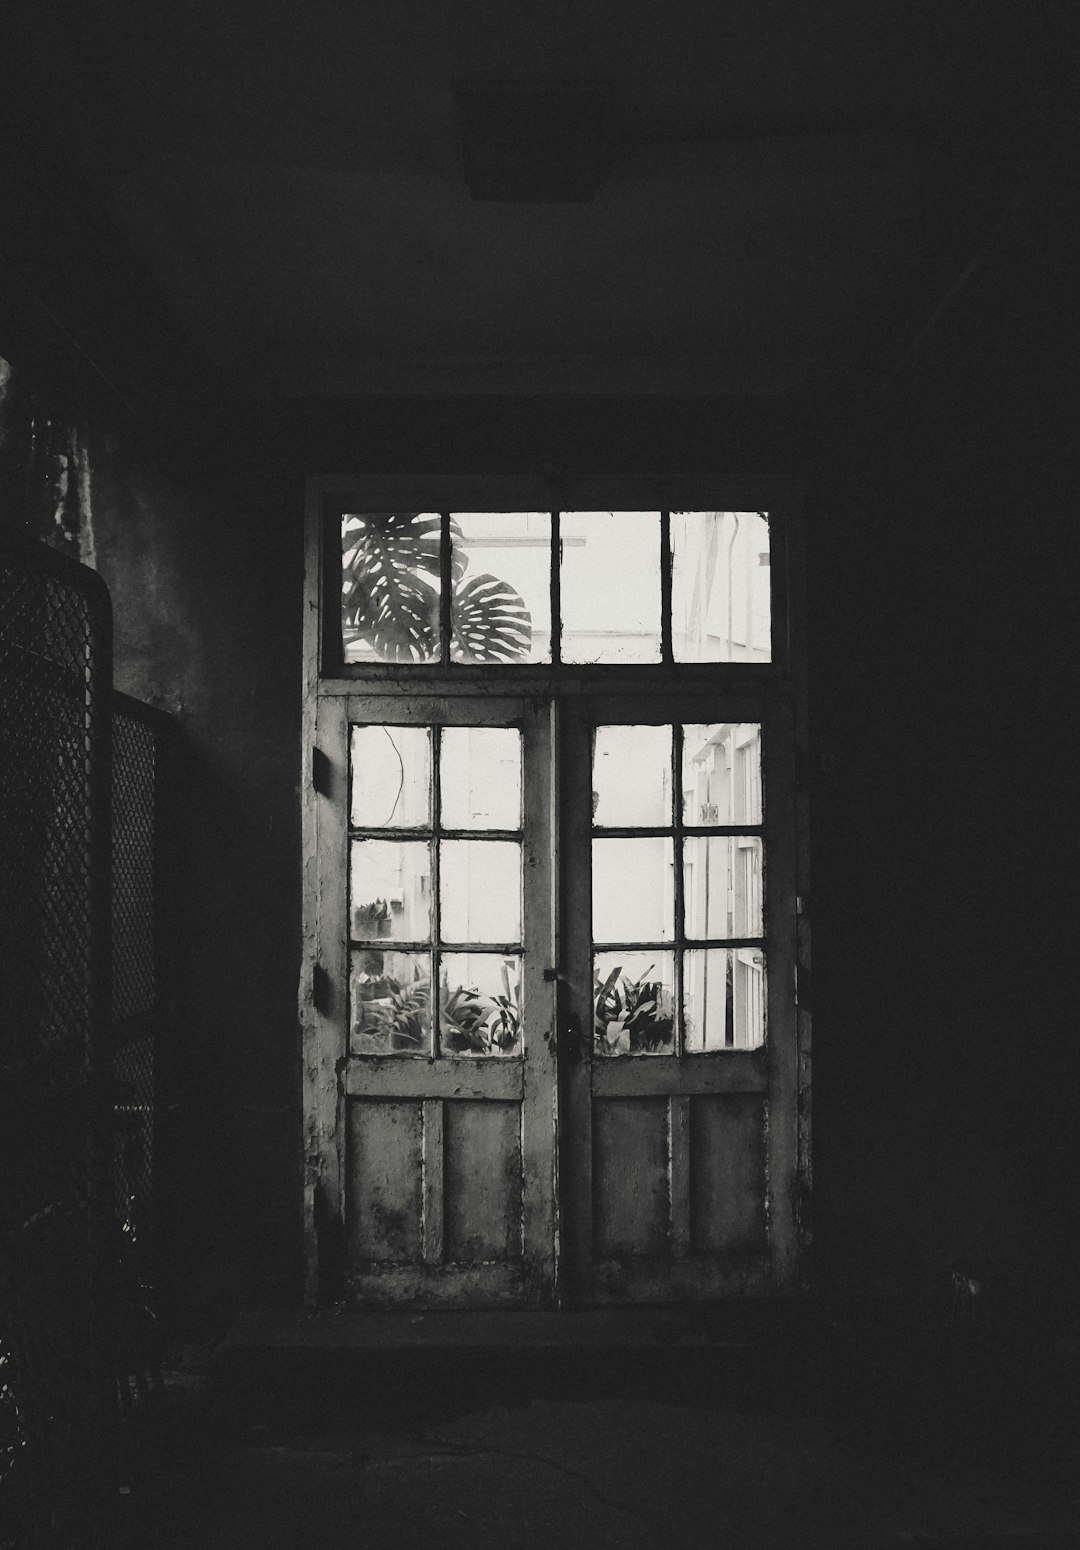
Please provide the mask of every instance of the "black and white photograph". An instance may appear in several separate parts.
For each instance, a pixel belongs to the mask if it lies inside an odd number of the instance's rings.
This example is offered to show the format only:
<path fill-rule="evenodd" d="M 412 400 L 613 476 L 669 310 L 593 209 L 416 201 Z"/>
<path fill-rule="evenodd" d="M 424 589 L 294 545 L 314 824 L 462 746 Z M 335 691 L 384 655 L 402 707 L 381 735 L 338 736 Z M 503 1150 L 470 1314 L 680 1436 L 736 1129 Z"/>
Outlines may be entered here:
<path fill-rule="evenodd" d="M 1066 0 L 219 0 L 5 0 L 0 29 L 0 1550 L 1080 1550 L 1080 1066 L 1075 645 L 1080 589 L 1080 21 Z"/>

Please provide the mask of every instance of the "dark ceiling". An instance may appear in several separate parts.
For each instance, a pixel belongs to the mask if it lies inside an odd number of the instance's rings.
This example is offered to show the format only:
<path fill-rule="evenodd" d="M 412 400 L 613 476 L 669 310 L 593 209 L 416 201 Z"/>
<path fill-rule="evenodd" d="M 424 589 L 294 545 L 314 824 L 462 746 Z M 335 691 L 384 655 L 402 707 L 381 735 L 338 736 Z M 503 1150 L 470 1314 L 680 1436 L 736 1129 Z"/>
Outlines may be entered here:
<path fill-rule="evenodd" d="M 227 0 L 216 7 L 128 0 L 22 0 L 22 61 L 43 115 L 190 343 L 199 370 L 217 390 L 240 400 L 321 394 L 530 393 L 830 394 L 885 372 L 1060 141 L 1070 106 L 1069 7 L 1025 3 L 853 0 L 533 0 L 404 0 L 364 5 L 352 0 Z M 537 171 L 559 165 L 555 186 Z"/>

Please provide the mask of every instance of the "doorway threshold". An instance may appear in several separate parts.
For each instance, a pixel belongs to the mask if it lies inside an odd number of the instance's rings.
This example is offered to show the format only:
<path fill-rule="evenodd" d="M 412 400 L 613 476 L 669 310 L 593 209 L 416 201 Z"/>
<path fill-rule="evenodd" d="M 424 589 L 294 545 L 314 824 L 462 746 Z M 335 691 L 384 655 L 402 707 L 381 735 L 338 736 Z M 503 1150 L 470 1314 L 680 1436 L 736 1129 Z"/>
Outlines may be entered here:
<path fill-rule="evenodd" d="M 250 1310 L 239 1315 L 219 1348 L 220 1352 L 329 1350 L 367 1352 L 417 1349 L 562 1350 L 574 1348 L 601 1350 L 674 1348 L 743 1349 L 798 1327 L 805 1334 L 808 1310 L 804 1301 L 786 1298 L 752 1302 L 593 1308 L 586 1310 L 367 1310 L 340 1306 L 292 1311 Z"/>

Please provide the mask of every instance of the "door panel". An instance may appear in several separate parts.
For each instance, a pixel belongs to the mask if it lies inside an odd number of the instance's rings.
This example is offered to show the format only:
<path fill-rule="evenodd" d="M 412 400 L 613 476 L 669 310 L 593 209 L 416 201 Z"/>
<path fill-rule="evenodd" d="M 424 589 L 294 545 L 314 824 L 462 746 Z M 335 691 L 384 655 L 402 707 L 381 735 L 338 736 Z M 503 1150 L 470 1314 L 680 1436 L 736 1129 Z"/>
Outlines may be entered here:
<path fill-rule="evenodd" d="M 319 709 L 318 744 L 330 773 L 320 803 L 320 962 L 326 982 L 323 1015 L 334 1042 L 340 1207 L 345 1227 L 345 1294 L 369 1306 L 540 1306 L 553 1300 L 555 1084 L 551 876 L 550 715 L 545 707 L 518 700 L 420 706 L 376 696 L 324 699 Z"/>
<path fill-rule="evenodd" d="M 783 715 L 772 704 L 707 702 L 588 700 L 562 709 L 559 733 L 563 830 L 560 1000 L 565 1100 L 563 1163 L 574 1297 L 581 1302 L 684 1299 L 783 1284 L 795 1257 L 792 1206 L 795 1153 L 794 927 L 788 863 L 793 787 Z M 642 728 L 643 767 L 638 780 L 632 756 L 634 727 Z M 670 747 L 670 779 L 659 782 L 656 751 Z M 635 840 L 633 825 L 648 830 L 653 854 Z M 760 745 L 760 778 L 745 755 Z M 649 893 L 626 904 L 620 896 L 636 888 Z M 581 863 L 601 852 L 600 871 Z M 675 729 L 668 741 L 655 734 L 659 725 Z"/>

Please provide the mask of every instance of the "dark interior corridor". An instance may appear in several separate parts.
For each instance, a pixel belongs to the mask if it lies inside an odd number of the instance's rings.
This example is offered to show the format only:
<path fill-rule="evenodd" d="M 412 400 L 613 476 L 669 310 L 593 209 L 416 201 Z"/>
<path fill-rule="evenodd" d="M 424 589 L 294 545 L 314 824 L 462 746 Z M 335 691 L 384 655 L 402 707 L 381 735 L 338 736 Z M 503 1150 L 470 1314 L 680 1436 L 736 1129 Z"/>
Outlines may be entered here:
<path fill-rule="evenodd" d="M 0 118 L 0 558 L 45 550 L 108 596 L 110 735 L 158 738 L 156 796 L 75 793 L 129 843 L 112 854 L 111 962 L 153 961 L 153 983 L 94 983 L 107 1056 L 46 1105 L 28 1051 L 35 910 L 52 901 L 54 963 L 98 973 L 58 884 L 59 765 L 86 776 L 93 750 L 29 757 L 13 731 L 25 702 L 4 688 L 3 1022 L 0 1032 L 0 1495 L 30 1436 L 4 1326 L 47 1330 L 105 1261 L 126 1266 L 75 1364 L 101 1397 L 107 1500 L 72 1526 L 85 1477 L 41 1473 L 15 1487 L 0 1544 L 133 1547 L 559 1544 L 750 1546 L 1080 1544 L 1076 1197 L 1080 1173 L 1072 841 L 1077 738 L 1066 671 L 1075 620 L 1078 374 L 1075 49 L 1067 6 L 860 8 L 844 3 L 603 8 L 436 6 L 420 0 L 353 16 L 332 1 L 159 17 L 127 0 L 16 4 Z M 596 486 L 633 488 L 631 508 L 675 505 L 680 480 L 736 505 L 790 501 L 806 736 L 792 755 L 792 799 L 808 817 L 800 914 L 799 1012 L 815 1036 L 797 1080 L 807 1166 L 785 1208 L 799 1227 L 796 1270 L 769 1295 L 587 1308 L 568 1266 L 564 1311 L 527 1314 L 343 1308 L 345 1229 L 317 1216 L 302 1030 L 307 958 L 303 807 L 314 785 L 304 623 L 306 481 L 365 480 L 412 508 L 441 480 L 528 484 L 544 509 L 573 511 Z M 84 1145 L 92 1223 L 78 1271 L 57 1204 Z M 4 663 L 28 653 L 13 612 L 3 620 Z M 30 697 L 59 724 L 51 668 Z M 57 1435 L 61 1400 L 47 1400 L 40 1434 Z"/>

